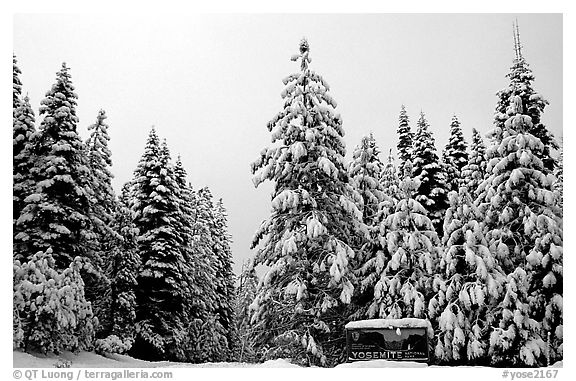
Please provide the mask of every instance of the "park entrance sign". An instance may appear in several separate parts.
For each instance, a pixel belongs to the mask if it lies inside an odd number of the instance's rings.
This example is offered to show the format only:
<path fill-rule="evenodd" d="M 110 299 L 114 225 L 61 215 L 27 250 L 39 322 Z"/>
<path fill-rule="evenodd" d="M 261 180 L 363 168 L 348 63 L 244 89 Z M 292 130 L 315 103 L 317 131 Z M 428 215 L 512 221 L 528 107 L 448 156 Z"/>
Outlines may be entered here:
<path fill-rule="evenodd" d="M 361 361 L 382 359 L 403 361 L 401 360 L 426 362 L 429 360 L 428 339 L 433 337 L 433 331 L 429 321 L 424 319 L 407 318 L 405 319 L 375 319 L 356 321 L 346 324 L 346 336 L 348 361 Z"/>

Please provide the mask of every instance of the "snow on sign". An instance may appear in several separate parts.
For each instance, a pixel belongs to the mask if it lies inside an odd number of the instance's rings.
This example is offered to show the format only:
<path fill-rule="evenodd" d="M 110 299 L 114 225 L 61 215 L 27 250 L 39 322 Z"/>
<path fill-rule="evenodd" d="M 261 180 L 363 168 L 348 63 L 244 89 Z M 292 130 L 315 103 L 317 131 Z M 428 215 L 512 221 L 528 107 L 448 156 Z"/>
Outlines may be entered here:
<path fill-rule="evenodd" d="M 427 362 L 429 358 L 428 339 L 433 333 L 430 322 L 423 319 L 405 318 L 407 319 L 377 319 L 354 321 L 346 324 L 346 336 L 348 361 L 359 361 L 381 359 L 419 361 Z"/>

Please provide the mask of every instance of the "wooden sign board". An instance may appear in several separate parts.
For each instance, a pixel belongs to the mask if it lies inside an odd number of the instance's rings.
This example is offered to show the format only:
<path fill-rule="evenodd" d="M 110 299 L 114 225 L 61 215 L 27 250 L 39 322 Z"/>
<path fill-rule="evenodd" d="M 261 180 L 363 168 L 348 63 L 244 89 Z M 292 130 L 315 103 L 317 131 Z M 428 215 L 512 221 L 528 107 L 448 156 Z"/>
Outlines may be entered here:
<path fill-rule="evenodd" d="M 346 327 L 346 337 L 348 357 L 348 361 L 360 361 L 384 359 L 387 360 L 412 361 L 427 362 L 429 358 L 428 339 L 428 329 L 423 326 L 409 326 L 400 324 L 396 327 L 392 326 L 374 324 L 372 327 Z"/>

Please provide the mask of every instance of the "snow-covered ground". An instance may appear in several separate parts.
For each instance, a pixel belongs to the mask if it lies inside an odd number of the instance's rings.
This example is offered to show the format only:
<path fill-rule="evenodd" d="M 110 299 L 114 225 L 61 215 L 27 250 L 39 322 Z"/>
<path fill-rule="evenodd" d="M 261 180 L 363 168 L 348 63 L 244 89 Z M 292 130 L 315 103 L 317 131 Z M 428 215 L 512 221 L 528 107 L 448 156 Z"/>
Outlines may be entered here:
<path fill-rule="evenodd" d="M 59 355 L 46 355 L 36 354 L 34 355 L 17 351 L 13 351 L 13 368 L 53 368 L 57 365 L 67 363 L 73 368 L 165 368 L 169 367 L 174 368 L 299 368 L 299 366 L 292 364 L 287 360 L 283 359 L 271 360 L 258 364 L 233 362 L 194 364 L 163 361 L 161 362 L 152 362 L 136 359 L 123 355 L 112 355 L 102 356 L 92 352 L 80 352 L 78 355 L 70 352 L 65 352 Z M 335 368 L 418 368 L 427 367 L 428 365 L 423 363 L 404 361 L 373 360 L 371 361 L 362 361 L 340 364 Z M 559 361 L 551 366 L 563 368 L 563 362 Z"/>

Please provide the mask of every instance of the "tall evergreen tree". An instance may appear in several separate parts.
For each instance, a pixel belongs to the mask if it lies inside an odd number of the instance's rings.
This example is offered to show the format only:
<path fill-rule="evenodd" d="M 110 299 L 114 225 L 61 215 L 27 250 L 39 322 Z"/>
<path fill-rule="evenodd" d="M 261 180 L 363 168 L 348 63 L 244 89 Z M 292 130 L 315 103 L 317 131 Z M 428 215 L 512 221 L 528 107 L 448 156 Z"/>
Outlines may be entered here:
<path fill-rule="evenodd" d="M 214 249 L 216 260 L 216 276 L 217 314 L 220 323 L 223 327 L 228 344 L 229 359 L 231 356 L 234 344 L 237 340 L 237 331 L 234 323 L 235 319 L 234 314 L 233 302 L 235 291 L 234 283 L 235 279 L 232 269 L 231 237 L 228 231 L 227 213 L 221 198 L 213 207 L 214 218 L 213 227 L 213 235 L 215 244 Z M 211 200 L 211 194 L 208 193 L 204 196 Z"/>
<path fill-rule="evenodd" d="M 398 136 L 398 142 L 397 146 L 398 154 L 400 161 L 398 168 L 399 174 L 403 174 L 405 171 L 404 167 L 405 163 L 409 161 L 412 162 L 414 158 L 412 154 L 413 146 L 413 134 L 409 125 L 409 119 L 404 105 L 402 105 L 399 117 L 399 125 L 397 130 Z"/>
<path fill-rule="evenodd" d="M 481 135 L 474 127 L 472 130 L 472 141 L 468 163 L 462 168 L 461 177 L 461 185 L 466 186 L 470 194 L 474 199 L 477 195 L 477 190 L 480 184 L 483 180 L 486 173 L 486 148 Z"/>
<path fill-rule="evenodd" d="M 137 251 L 142 263 L 137 279 L 138 287 L 136 291 L 137 308 L 136 313 L 136 337 L 130 353 L 139 358 L 159 360 L 164 359 L 181 360 L 185 359 L 184 346 L 187 317 L 186 304 L 189 299 L 188 285 L 186 281 L 186 264 L 182 249 L 182 237 L 179 230 L 177 188 L 167 149 L 161 147 L 156 131 L 152 129 L 149 134 L 144 153 L 134 174 L 132 208 L 135 225 L 139 231 Z"/>
<path fill-rule="evenodd" d="M 440 269 L 433 282 L 434 295 L 429 302 L 429 316 L 437 330 L 435 352 L 435 356 L 439 361 L 451 364 L 488 364 L 489 330 L 496 322 L 494 311 L 497 306 L 505 281 L 505 277 L 489 249 L 483 230 L 483 217 L 475 205 L 465 186 L 461 187 L 458 192 L 449 192 L 450 204 L 444 222 L 444 236 L 442 242 L 444 249 L 440 263 Z"/>
<path fill-rule="evenodd" d="M 300 42 L 300 53 L 292 57 L 293 61 L 300 61 L 300 72 L 285 77 L 284 108 L 267 124 L 272 136 L 273 146 L 263 150 L 258 160 L 252 164 L 255 186 L 267 180 L 273 181 L 272 214 L 257 231 L 252 247 L 260 245 L 255 258 L 255 265 L 263 264 L 270 267 L 260 286 L 252 307 L 255 311 L 252 320 L 259 334 L 258 343 L 266 357 L 289 357 L 298 363 L 330 365 L 344 358 L 343 330 L 345 322 L 345 308 L 350 302 L 354 289 L 354 279 L 349 265 L 354 257 L 354 251 L 348 244 L 361 226 L 361 213 L 355 204 L 360 197 L 349 184 L 346 169 L 341 116 L 333 114 L 336 103 L 328 93 L 329 87 L 322 77 L 309 68 L 309 43 L 305 39 Z"/>
<path fill-rule="evenodd" d="M 17 60 L 15 55 L 13 53 L 13 112 L 19 107 L 22 89 L 22 84 L 19 76 L 22 72 L 17 65 Z"/>
<path fill-rule="evenodd" d="M 557 163 L 558 164 L 555 170 L 554 174 L 557 180 L 555 184 L 556 193 L 558 194 L 559 204 L 561 211 L 563 208 L 563 144 L 560 148 L 560 154 Z"/>
<path fill-rule="evenodd" d="M 382 184 L 380 182 L 380 176 L 383 171 L 384 167 L 379 157 L 380 152 L 372 134 L 362 137 L 361 143 L 353 150 L 352 160 L 349 164 L 348 169 L 348 174 L 350 181 L 362 198 L 362 202 L 358 204 L 358 208 L 362 211 L 363 221 L 367 226 L 373 226 L 377 218 L 379 208 L 379 204 L 383 201 L 384 195 Z"/>
<path fill-rule="evenodd" d="M 374 288 L 374 298 L 367 311 L 367 316 L 371 318 L 425 318 L 427 313 L 425 306 L 432 283 L 432 275 L 437 268 L 439 255 L 437 247 L 439 243 L 437 235 L 422 205 L 417 201 L 413 197 L 419 185 L 419 180 L 413 180 L 411 176 L 411 164 L 407 161 L 400 188 L 402 198 L 395 207 L 393 212 L 383 222 L 381 242 L 386 249 L 387 256 L 382 252 L 376 259 L 373 268 L 377 281 Z"/>
<path fill-rule="evenodd" d="M 459 121 L 456 115 L 452 117 L 449 140 L 442 154 L 442 161 L 445 167 L 446 179 L 448 190 L 458 191 L 463 168 L 468 162 L 467 144 L 466 144 Z"/>
<path fill-rule="evenodd" d="M 88 163 L 91 172 L 92 186 L 96 200 L 94 208 L 94 214 L 99 224 L 104 225 L 99 229 L 103 232 L 110 232 L 110 228 L 115 214 L 116 205 L 116 199 L 112 184 L 113 175 L 109 169 L 112 165 L 111 152 L 108 147 L 108 143 L 110 139 L 108 132 L 108 125 L 104 122 L 107 118 L 106 114 L 104 110 L 100 110 L 95 123 L 89 126 L 90 135 L 86 142 Z"/>
<path fill-rule="evenodd" d="M 229 332 L 223 325 L 228 323 L 228 316 L 223 294 L 226 289 L 227 280 L 222 279 L 223 275 L 220 254 L 221 244 L 219 235 L 215 228 L 216 222 L 214 207 L 211 193 L 207 187 L 195 192 L 190 187 L 193 213 L 192 227 L 194 242 L 191 260 L 195 267 L 194 275 L 192 281 L 200 303 L 194 317 L 195 319 L 189 330 L 190 360 L 194 362 L 204 362 L 208 361 L 217 362 L 230 360 L 230 346 L 234 342 L 227 336 Z M 224 312 L 223 316 L 219 316 L 220 312 Z"/>
<path fill-rule="evenodd" d="M 428 215 L 439 235 L 441 235 L 444 215 L 447 205 L 447 187 L 445 174 L 440 164 L 435 145 L 435 141 L 429 129 L 428 123 L 423 112 L 421 112 L 417 125 L 418 127 L 414 139 L 413 158 L 414 156 L 413 173 L 414 178 L 418 179 L 420 185 L 415 196 L 415 200 L 419 202 L 428 211 Z"/>
<path fill-rule="evenodd" d="M 75 256 L 90 257 L 90 253 L 85 249 L 87 242 L 94 238 L 89 216 L 93 194 L 88 181 L 89 171 L 84 153 L 86 148 L 77 133 L 76 98 L 68 67 L 64 63 L 57 75 L 56 82 L 47 93 L 40 109 L 40 114 L 43 118 L 38 131 L 32 135 L 27 154 L 33 158 L 33 165 L 30 169 L 30 174 L 33 184 L 30 194 L 24 199 L 24 207 L 15 225 L 15 254 L 17 259 L 26 260 L 33 253 L 52 248 L 56 269 L 66 269 Z M 91 261 L 96 264 L 99 259 L 91 257 Z"/>
<path fill-rule="evenodd" d="M 134 341 L 135 331 L 134 327 L 136 320 L 136 300 L 137 278 L 141 262 L 137 250 L 137 244 L 138 230 L 135 226 L 132 219 L 132 213 L 129 207 L 130 199 L 130 183 L 126 183 L 123 187 L 118 201 L 116 205 L 116 209 L 112 227 L 119 235 L 119 239 L 116 240 L 109 257 L 107 272 L 111 282 L 110 294 L 107 298 L 111 300 L 109 313 L 110 319 L 109 336 L 96 342 L 96 350 L 102 352 L 124 353 L 130 350 Z"/>
<path fill-rule="evenodd" d="M 19 102 L 17 107 L 14 111 L 13 118 L 13 221 L 15 223 L 21 213 L 24 206 L 24 201 L 33 185 L 33 180 L 31 176 L 30 171 L 33 165 L 33 159 L 26 147 L 30 142 L 31 137 L 35 131 L 35 116 L 29 102 L 29 99 L 26 95 L 23 100 Z"/>
<path fill-rule="evenodd" d="M 549 174 L 540 158 L 546 147 L 533 133 L 531 116 L 523 114 L 522 98 L 517 94 L 507 111 L 509 117 L 505 124 L 501 143 L 487 149 L 489 177 L 480 185 L 479 208 L 485 219 L 489 247 L 496 257 L 507 278 L 506 288 L 497 312 L 498 326 L 491 332 L 489 354 L 495 363 L 508 364 L 542 365 L 545 361 L 547 335 L 550 334 L 551 350 L 550 357 L 554 360 L 562 357 L 563 297 L 563 257 L 562 252 L 563 238 L 561 213 L 553 186 L 556 177 Z"/>
<path fill-rule="evenodd" d="M 251 328 L 250 322 L 251 312 L 249 306 L 255 298 L 259 281 L 252 261 L 243 264 L 235 296 L 235 314 L 238 337 L 238 342 L 236 348 L 236 353 L 234 357 L 240 362 L 253 362 L 257 361 L 257 357 L 253 339 L 254 339 Z"/>
<path fill-rule="evenodd" d="M 560 148 L 554 137 L 542 122 L 541 119 L 545 106 L 549 103 L 533 88 L 532 84 L 535 78 L 533 73 L 523 55 L 518 26 L 517 23 L 514 28 L 514 38 L 515 56 L 512 67 L 507 75 L 510 81 L 507 87 L 501 90 L 497 93 L 498 99 L 494 115 L 494 123 L 495 127 L 490 136 L 498 145 L 503 138 L 505 127 L 505 123 L 508 119 L 507 110 L 511 100 L 516 95 L 520 97 L 524 106 L 525 114 L 530 117 L 532 121 L 532 125 L 529 132 L 540 140 L 544 146 L 542 152 L 537 153 L 539 159 L 543 161 L 545 173 L 549 173 L 554 170 L 555 160 L 551 155 L 552 150 Z"/>
<path fill-rule="evenodd" d="M 91 136 L 85 141 L 87 162 L 90 173 L 90 187 L 93 193 L 91 218 L 96 238 L 87 249 L 95 253 L 93 257 L 101 259 L 97 266 L 103 270 L 101 275 L 92 281 L 88 281 L 86 285 L 86 293 L 93 302 L 93 310 L 100 323 L 97 332 L 97 337 L 101 338 L 107 336 L 112 328 L 111 303 L 113 304 L 110 280 L 107 276 L 106 268 L 109 264 L 122 239 L 121 233 L 116 231 L 114 219 L 118 209 L 116 197 L 112 185 L 113 176 L 110 170 L 112 164 L 111 153 L 108 147 L 109 138 L 108 131 L 108 126 L 105 121 L 107 117 L 104 110 L 100 110 L 94 124 L 87 126 Z"/>

